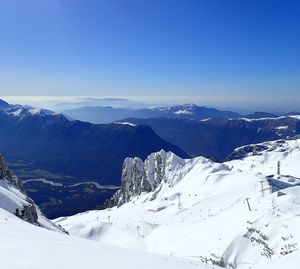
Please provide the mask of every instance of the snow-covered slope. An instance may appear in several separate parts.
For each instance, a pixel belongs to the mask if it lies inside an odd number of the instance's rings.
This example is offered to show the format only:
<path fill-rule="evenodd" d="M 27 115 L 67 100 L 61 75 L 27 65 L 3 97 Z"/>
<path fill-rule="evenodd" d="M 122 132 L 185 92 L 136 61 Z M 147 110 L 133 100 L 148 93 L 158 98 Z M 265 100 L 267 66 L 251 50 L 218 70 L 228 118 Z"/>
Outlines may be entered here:
<path fill-rule="evenodd" d="M 22 118 L 26 116 L 48 116 L 61 115 L 61 114 L 48 110 L 44 109 L 36 108 L 30 106 L 24 105 L 25 106 L 19 105 L 10 105 L 10 107 L 6 109 L 5 108 L 5 113 L 16 117 Z"/>
<path fill-rule="evenodd" d="M 279 160 L 281 164 L 281 174 L 286 175 L 290 175 L 300 177 L 300 168 L 299 164 L 300 160 L 300 137 L 296 136 L 294 139 L 286 140 L 280 140 L 251 145 L 246 146 L 238 148 L 230 155 L 232 160 L 227 163 L 233 170 L 238 171 L 251 171 L 252 173 L 256 173 L 260 172 L 266 175 L 275 174 L 277 173 L 277 164 Z"/>
<path fill-rule="evenodd" d="M 23 221 L 10 213 L 0 208 L 0 260 L 1 268 L 10 269 L 54 269 L 63 269 L 67 268 L 78 269 L 87 268 L 92 269 L 96 269 L 100 268 L 105 269 L 151 269 L 155 268 L 174 269 L 197 269 L 211 268 L 204 265 L 197 261 L 144 253 L 123 248 L 113 247 L 88 240 L 82 239 L 51 231 L 33 225 Z"/>
<path fill-rule="evenodd" d="M 123 187 L 111 202 L 123 206 L 110 208 L 102 211 L 92 211 L 69 217 L 56 219 L 56 223 L 61 225 L 74 235 L 99 241 L 114 245 L 123 246 L 176 256 L 191 257 L 204 261 L 215 263 L 232 268 L 248 268 L 281 258 L 290 252 L 299 253 L 297 247 L 300 242 L 299 234 L 296 227 L 300 225 L 299 211 L 300 201 L 296 197 L 300 195 L 297 189 L 284 196 L 277 197 L 277 193 L 272 194 L 265 176 L 276 173 L 278 159 L 282 164 L 282 173 L 300 176 L 299 165 L 300 160 L 299 139 L 286 141 L 283 147 L 281 142 L 270 142 L 265 149 L 252 156 L 247 156 L 242 160 L 235 160 L 222 164 L 215 163 L 202 157 L 184 161 L 171 153 L 160 152 L 150 155 L 144 163 L 136 158 L 125 160 L 123 168 Z"/>
<path fill-rule="evenodd" d="M 68 267 L 74 269 L 90 268 L 117 269 L 122 268 L 126 269 L 153 268 L 179 269 L 184 268 L 211 268 L 198 261 L 157 255 L 109 246 L 88 240 L 82 239 L 67 235 L 63 230 L 44 217 L 31 199 L 26 194 L 23 189 L 22 183 L 7 167 L 2 156 L 0 156 L 0 263 L 0 267 L 7 269 L 26 269 L 41 268 L 45 269 L 50 268 L 64 269 Z"/>
<path fill-rule="evenodd" d="M 300 242 L 300 232 L 298 228 L 300 223 L 300 187 L 297 187 L 288 189 L 287 194 L 279 197 L 278 198 L 276 193 L 270 196 L 272 197 L 271 204 L 266 209 L 264 213 L 253 222 L 249 221 L 248 226 L 243 230 L 241 234 L 236 237 L 228 247 L 223 255 L 224 261 L 229 267 L 235 268 L 241 265 L 254 265 L 259 262 L 276 262 L 276 260 L 294 252 L 299 253 L 298 251 Z"/>
<path fill-rule="evenodd" d="M 109 202 L 110 207 L 115 205 L 119 206 L 129 201 L 144 192 L 153 192 L 153 194 L 150 198 L 150 200 L 154 200 L 157 194 L 162 192 L 165 187 L 171 188 L 179 182 L 192 170 L 196 167 L 205 167 L 205 174 L 208 174 L 222 170 L 229 170 L 229 167 L 225 165 L 213 162 L 207 159 L 202 157 L 191 159 L 183 159 L 170 152 L 166 152 L 162 149 L 160 152 L 154 153 L 148 156 L 144 163 L 140 158 L 126 158 L 123 164 L 122 171 L 122 183 L 121 190 L 116 193 Z"/>
<path fill-rule="evenodd" d="M 39 108 L 33 107 L 28 105 L 10 104 L 1 99 L 0 100 L 0 111 L 4 114 L 15 117 L 15 118 L 22 119 L 29 117 L 35 116 L 38 117 L 43 117 L 52 116 L 65 117 L 60 113 L 54 112 L 50 110 L 46 109 Z"/>
<path fill-rule="evenodd" d="M 5 163 L 4 159 L 2 155 L 0 155 L 0 208 L 10 213 L 15 215 L 21 219 L 30 223 L 55 231 L 62 232 L 62 230 L 47 219 L 43 215 L 33 201 L 28 197 L 24 191 L 22 181 L 15 176 L 8 168 Z"/>

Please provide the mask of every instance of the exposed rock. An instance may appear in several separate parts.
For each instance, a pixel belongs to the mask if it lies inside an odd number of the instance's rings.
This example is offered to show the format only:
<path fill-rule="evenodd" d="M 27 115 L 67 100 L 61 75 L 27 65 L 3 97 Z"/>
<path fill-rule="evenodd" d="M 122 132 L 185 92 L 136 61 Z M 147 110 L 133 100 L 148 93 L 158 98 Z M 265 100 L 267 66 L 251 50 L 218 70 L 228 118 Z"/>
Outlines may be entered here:
<path fill-rule="evenodd" d="M 113 196 L 109 201 L 107 206 L 111 207 L 116 205 L 119 206 L 129 201 L 134 197 L 139 195 L 143 192 L 150 192 L 155 190 L 158 186 L 164 179 L 165 171 L 166 159 L 166 155 L 169 154 L 175 155 L 172 153 L 167 153 L 162 150 L 160 152 L 154 153 L 147 157 L 144 163 L 140 158 L 126 158 L 123 163 L 122 170 L 121 185 L 121 189 L 113 195 Z"/>
<path fill-rule="evenodd" d="M 119 206 L 129 201 L 144 192 L 154 192 L 151 199 L 155 199 L 156 193 L 159 191 L 163 184 L 165 184 L 169 187 L 172 187 L 180 181 L 193 167 L 194 163 L 199 162 L 203 162 L 214 163 L 210 160 L 202 157 L 191 159 L 183 159 L 171 152 L 166 152 L 162 150 L 148 156 L 144 162 L 139 158 L 126 158 L 123 164 L 122 168 L 121 189 L 114 194 L 110 200 L 106 204 L 108 207 Z M 229 169 L 226 165 L 220 164 L 215 164 L 221 169 Z"/>
<path fill-rule="evenodd" d="M 267 151 L 270 152 L 275 151 L 279 152 L 283 152 L 287 150 L 287 149 L 291 150 L 287 141 L 291 140 L 295 140 L 299 139 L 299 135 L 298 135 L 288 139 L 282 139 L 273 141 L 269 141 L 258 144 L 252 144 L 240 147 L 235 149 L 229 156 L 227 160 L 230 161 L 230 160 L 241 159 L 254 155 L 260 155 Z"/>
<path fill-rule="evenodd" d="M 5 161 L 2 155 L 0 153 L 0 179 L 6 178 L 5 179 L 11 184 L 18 189 L 23 192 L 24 192 L 23 184 L 21 180 L 16 177 L 6 165 Z"/>
<path fill-rule="evenodd" d="M 26 194 L 23 188 L 22 181 L 11 172 L 8 168 L 6 164 L 2 155 L 0 155 L 0 179 L 1 187 L 3 187 L 3 192 L 0 191 L 0 198 L 5 204 L 4 208 L 13 210 L 14 205 L 16 207 L 12 213 L 24 220 L 31 223 L 38 224 L 38 214 L 34 203 Z"/>

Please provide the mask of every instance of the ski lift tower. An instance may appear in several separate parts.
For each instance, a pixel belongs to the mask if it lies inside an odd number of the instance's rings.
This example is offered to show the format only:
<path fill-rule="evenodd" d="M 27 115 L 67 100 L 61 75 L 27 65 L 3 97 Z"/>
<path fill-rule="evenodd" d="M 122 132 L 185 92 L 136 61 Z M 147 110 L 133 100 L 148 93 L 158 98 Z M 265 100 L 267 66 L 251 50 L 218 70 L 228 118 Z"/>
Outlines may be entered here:
<path fill-rule="evenodd" d="M 178 195 L 178 208 L 180 211 L 183 207 L 181 200 L 181 193 L 176 194 Z"/>
<path fill-rule="evenodd" d="M 280 175 L 281 173 L 281 163 L 279 160 L 277 163 L 277 174 Z"/>

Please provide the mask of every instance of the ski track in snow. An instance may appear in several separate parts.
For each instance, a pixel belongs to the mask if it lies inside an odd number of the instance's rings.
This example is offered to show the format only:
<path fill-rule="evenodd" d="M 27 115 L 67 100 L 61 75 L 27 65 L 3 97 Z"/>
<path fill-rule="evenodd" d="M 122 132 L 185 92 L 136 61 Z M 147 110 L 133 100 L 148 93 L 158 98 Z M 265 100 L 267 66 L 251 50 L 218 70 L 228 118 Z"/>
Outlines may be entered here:
<path fill-rule="evenodd" d="M 266 263 L 280 259 L 288 253 L 297 251 L 300 243 L 300 235 L 297 231 L 300 223 L 300 201 L 294 197 L 300 196 L 300 188 L 294 188 L 294 191 L 285 196 L 277 197 L 277 193 L 272 194 L 265 176 L 277 173 L 277 161 L 281 160 L 281 173 L 300 177 L 300 152 L 299 148 L 300 140 L 287 140 L 284 145 L 278 145 L 274 142 L 266 143 L 270 147 L 257 155 L 246 157 L 242 160 L 235 160 L 226 162 L 222 169 L 212 169 L 212 162 L 205 162 L 202 157 L 184 164 L 194 166 L 188 168 L 178 181 L 178 176 L 182 173 L 167 173 L 167 183 L 162 183 L 161 189 L 158 193 L 156 199 L 151 200 L 153 193 L 144 193 L 118 208 L 116 207 L 100 211 L 91 211 L 64 218 L 60 218 L 54 221 L 61 225 L 73 235 L 94 240 L 103 243 L 140 250 L 181 257 L 188 257 L 200 260 L 210 259 L 225 262 L 228 267 L 239 268 L 245 268 Z M 248 199 L 252 211 L 249 211 L 246 199 Z M 180 202 L 177 194 L 180 193 Z"/>
<path fill-rule="evenodd" d="M 51 269 L 55 268 L 60 269 L 70 268 L 75 269 L 81 269 L 85 268 L 94 269 L 141 269 L 139 268 L 148 269 L 158 268 L 173 269 L 180 269 L 184 268 L 189 269 L 205 269 L 213 268 L 194 260 L 183 259 L 158 255 L 100 244 L 96 242 L 62 234 L 44 229 L 25 222 L 4 210 L 0 209 L 0 251 L 1 268 L 10 269 Z"/>

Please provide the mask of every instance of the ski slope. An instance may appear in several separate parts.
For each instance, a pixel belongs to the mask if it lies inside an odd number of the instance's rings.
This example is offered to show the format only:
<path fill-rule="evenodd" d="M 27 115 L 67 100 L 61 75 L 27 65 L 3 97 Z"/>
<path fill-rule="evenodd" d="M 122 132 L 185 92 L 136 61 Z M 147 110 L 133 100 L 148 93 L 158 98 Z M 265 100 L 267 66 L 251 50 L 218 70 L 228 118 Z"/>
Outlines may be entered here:
<path fill-rule="evenodd" d="M 192 161 L 184 162 L 194 167 L 182 167 L 182 173 L 176 171 L 177 178 L 172 171 L 166 173 L 165 178 L 155 191 L 137 196 L 133 196 L 131 200 L 120 207 L 116 207 L 100 211 L 92 211 L 83 213 L 70 217 L 59 218 L 54 222 L 61 225 L 73 235 L 108 244 L 172 256 L 191 258 L 209 263 L 215 263 L 231 268 L 251 268 L 276 261 L 298 252 L 298 247 L 300 239 L 297 227 L 300 223 L 299 199 L 300 191 L 296 188 L 280 198 L 276 193 L 271 193 L 266 176 L 277 172 L 277 162 L 281 160 L 282 174 L 300 175 L 299 167 L 300 159 L 299 140 L 290 140 L 283 143 L 271 142 L 265 143 L 263 151 L 248 155 L 242 160 L 235 160 L 220 164 L 215 163 L 202 157 L 196 158 Z M 168 153 L 166 160 L 174 159 L 173 153 Z"/>
<path fill-rule="evenodd" d="M 2 156 L 0 156 L 0 268 L 11 269 L 36 269 L 59 268 L 64 269 L 68 267 L 77 269 L 85 267 L 111 269 L 118 268 L 152 268 L 156 267 L 161 268 L 212 268 L 205 265 L 198 261 L 163 256 L 150 254 L 143 252 L 114 247 L 67 235 L 60 227 L 54 224 L 44 216 L 23 189 L 22 182 L 8 169 Z"/>
<path fill-rule="evenodd" d="M 86 268 L 93 269 L 141 269 L 165 268 L 168 269 L 181 269 L 183 268 L 192 269 L 213 268 L 197 261 L 151 254 L 139 251 L 135 251 L 123 248 L 114 247 L 102 244 L 89 240 L 82 239 L 56 232 L 47 230 L 28 223 L 21 220 L 10 213 L 0 208 L 0 254 L 1 268 L 10 269 L 63 269 L 67 268 L 78 269 Z"/>

